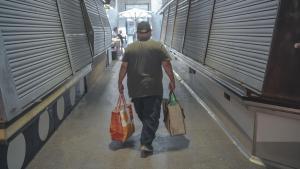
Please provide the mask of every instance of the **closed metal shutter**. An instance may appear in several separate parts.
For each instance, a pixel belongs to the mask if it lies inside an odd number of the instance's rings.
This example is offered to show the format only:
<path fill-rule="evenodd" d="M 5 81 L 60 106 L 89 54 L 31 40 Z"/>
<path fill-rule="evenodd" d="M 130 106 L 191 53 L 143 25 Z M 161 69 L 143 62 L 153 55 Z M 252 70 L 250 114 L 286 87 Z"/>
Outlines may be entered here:
<path fill-rule="evenodd" d="M 209 41 L 207 54 L 205 63 L 209 66 L 223 73 L 245 86 L 257 92 L 261 92 L 267 64 L 272 37 L 279 4 L 278 0 L 240 0 L 236 1 L 226 0 L 217 0 L 215 6 L 211 31 Z"/>
<path fill-rule="evenodd" d="M 87 34 L 84 23 L 83 16 L 81 9 L 81 7 L 80 0 L 59 0 L 58 2 L 61 13 L 63 26 L 66 38 L 67 44 L 69 48 L 69 55 L 71 60 L 71 64 L 73 68 L 74 71 L 78 71 L 82 68 L 92 62 L 92 57 L 88 40 Z"/>
<path fill-rule="evenodd" d="M 107 26 L 104 27 L 105 33 L 105 44 L 106 48 L 107 48 L 111 47 L 112 41 L 112 33 L 111 28 L 109 22 L 107 18 L 103 18 L 104 24 L 105 25 Z"/>
<path fill-rule="evenodd" d="M 3 57 L 7 57 L 12 79 L 14 80 L 17 96 L 18 107 L 22 108 L 32 103 L 41 97 L 46 95 L 55 87 L 60 84 L 72 74 L 71 68 L 68 57 L 66 45 L 60 20 L 56 0 L 46 0 L 26 1 L 12 0 L 8 1 L 2 0 L 0 3 L 0 28 L 4 42 L 4 47 L 6 51 L 6 56 L 0 56 Z"/>
<path fill-rule="evenodd" d="M 184 39 L 186 26 L 188 11 L 189 5 L 189 1 L 187 0 L 178 0 L 176 16 L 175 21 L 173 37 L 172 42 L 172 48 L 173 48 L 179 52 L 182 52 L 182 50 Z"/>
<path fill-rule="evenodd" d="M 103 2 L 100 0 L 96 0 L 98 8 L 98 10 L 100 13 L 100 15 L 102 22 L 105 33 L 105 47 L 107 48 L 111 46 L 112 41 L 112 37 L 111 33 L 112 33 L 109 21 L 108 20 L 105 9 L 104 8 Z"/>
<path fill-rule="evenodd" d="M 188 18 L 185 38 L 183 50 L 183 54 L 201 63 L 203 63 L 204 62 L 207 45 L 210 25 L 211 21 L 214 0 L 191 0 L 190 5 L 190 9 Z"/>
<path fill-rule="evenodd" d="M 170 47 L 171 47 L 171 46 L 173 31 L 174 24 L 176 12 L 176 4 L 177 0 L 174 0 L 170 5 L 168 18 L 167 31 L 166 35 L 165 44 Z"/>
<path fill-rule="evenodd" d="M 96 56 L 102 53 L 105 49 L 105 43 L 104 39 L 105 37 L 105 33 L 103 27 L 98 9 L 97 4 L 95 0 L 84 0 L 85 6 L 87 10 L 89 19 L 93 29 L 93 36 L 89 39 L 93 39 L 92 43 L 93 47 L 93 55 Z"/>
<path fill-rule="evenodd" d="M 168 14 L 169 10 L 170 9 L 166 8 L 163 13 L 163 18 L 162 22 L 161 35 L 160 39 L 163 44 L 165 41 L 166 33 L 168 18 Z"/>

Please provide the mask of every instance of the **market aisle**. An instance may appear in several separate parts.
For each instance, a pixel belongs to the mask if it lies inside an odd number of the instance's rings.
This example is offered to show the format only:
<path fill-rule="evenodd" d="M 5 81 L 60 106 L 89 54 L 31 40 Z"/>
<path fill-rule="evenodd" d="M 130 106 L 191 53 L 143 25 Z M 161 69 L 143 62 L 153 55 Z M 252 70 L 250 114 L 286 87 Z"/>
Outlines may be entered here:
<path fill-rule="evenodd" d="M 263 168 L 248 161 L 238 150 L 206 112 L 196 101 L 180 83 L 177 83 L 176 94 L 178 99 L 184 108 L 186 115 L 186 120 L 187 134 L 183 136 L 170 137 L 166 130 L 162 121 L 162 113 L 160 126 L 153 144 L 155 150 L 154 155 L 144 159 L 140 158 L 139 146 L 139 140 L 141 124 L 135 115 L 136 131 L 123 148 L 111 143 L 109 132 L 110 113 L 115 105 L 118 96 L 117 85 L 117 80 L 120 63 L 116 62 L 111 68 L 107 69 L 101 79 L 98 80 L 94 87 L 89 90 L 69 116 L 27 167 L 29 169 L 258 169 Z M 169 83 L 165 78 L 164 83 Z M 165 96 L 169 91 L 165 90 Z"/>

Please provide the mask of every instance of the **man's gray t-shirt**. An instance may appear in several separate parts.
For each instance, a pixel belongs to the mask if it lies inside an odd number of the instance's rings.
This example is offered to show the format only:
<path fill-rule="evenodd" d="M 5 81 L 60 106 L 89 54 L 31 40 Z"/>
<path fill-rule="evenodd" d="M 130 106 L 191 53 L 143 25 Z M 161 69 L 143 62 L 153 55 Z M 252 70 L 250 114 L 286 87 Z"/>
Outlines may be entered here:
<path fill-rule="evenodd" d="M 151 39 L 146 41 L 138 41 L 134 42 L 128 46 L 125 50 L 124 56 L 122 61 L 128 63 L 127 72 L 127 83 L 130 97 L 133 98 L 151 96 L 158 95 L 162 96 L 163 92 L 162 77 L 163 76 L 162 71 L 162 61 L 170 60 L 170 56 L 164 46 L 159 42 L 158 42 Z"/>

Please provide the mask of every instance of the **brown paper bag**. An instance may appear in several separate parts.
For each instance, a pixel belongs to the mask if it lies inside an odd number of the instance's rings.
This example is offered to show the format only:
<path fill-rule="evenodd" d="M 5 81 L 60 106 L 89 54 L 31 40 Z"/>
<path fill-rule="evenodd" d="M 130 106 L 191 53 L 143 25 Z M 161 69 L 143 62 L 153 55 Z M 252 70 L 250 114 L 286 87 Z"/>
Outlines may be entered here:
<path fill-rule="evenodd" d="M 165 125 L 171 136 L 187 134 L 186 133 L 185 120 L 184 122 L 185 116 L 183 110 L 183 109 L 180 105 L 176 99 L 175 103 L 173 99 L 172 103 L 171 105 L 170 99 L 163 99 L 162 104 L 163 104 L 164 120 Z"/>

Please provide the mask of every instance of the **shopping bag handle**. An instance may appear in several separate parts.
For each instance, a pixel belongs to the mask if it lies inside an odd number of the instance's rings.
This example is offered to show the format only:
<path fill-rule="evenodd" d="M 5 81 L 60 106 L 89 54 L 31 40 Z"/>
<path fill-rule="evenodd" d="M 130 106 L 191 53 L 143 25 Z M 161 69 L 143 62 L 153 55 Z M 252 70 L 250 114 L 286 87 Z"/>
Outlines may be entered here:
<path fill-rule="evenodd" d="M 126 108 L 126 100 L 124 94 L 120 94 L 118 100 L 117 104 L 117 108 L 119 111 L 122 105 L 123 105 L 125 110 Z"/>
<path fill-rule="evenodd" d="M 173 105 L 177 103 L 177 99 L 174 92 L 172 91 L 170 91 L 169 96 L 169 104 Z"/>

